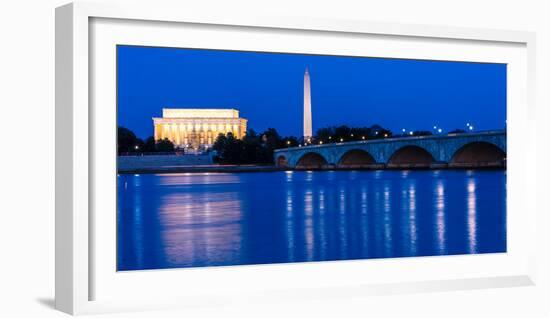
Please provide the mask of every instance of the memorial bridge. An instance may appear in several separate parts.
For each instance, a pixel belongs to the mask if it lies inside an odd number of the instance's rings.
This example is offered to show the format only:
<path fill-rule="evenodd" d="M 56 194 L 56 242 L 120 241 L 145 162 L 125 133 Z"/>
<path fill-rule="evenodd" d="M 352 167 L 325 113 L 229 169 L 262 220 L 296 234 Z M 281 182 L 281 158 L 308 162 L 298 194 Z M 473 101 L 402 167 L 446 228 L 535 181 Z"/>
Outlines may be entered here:
<path fill-rule="evenodd" d="M 274 157 L 276 165 L 281 168 L 310 169 L 376 169 L 391 168 L 398 169 L 421 168 L 478 168 L 489 167 L 502 168 L 506 166 L 506 130 L 466 133 L 409 137 L 397 137 L 362 141 L 358 141 L 296 147 L 275 150 Z"/>

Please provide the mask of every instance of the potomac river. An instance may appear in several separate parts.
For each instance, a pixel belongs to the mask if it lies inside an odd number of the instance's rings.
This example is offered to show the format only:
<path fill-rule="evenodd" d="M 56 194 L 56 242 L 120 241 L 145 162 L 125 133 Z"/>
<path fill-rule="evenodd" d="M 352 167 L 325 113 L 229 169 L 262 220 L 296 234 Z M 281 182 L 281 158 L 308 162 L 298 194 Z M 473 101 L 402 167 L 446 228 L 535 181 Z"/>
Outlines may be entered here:
<path fill-rule="evenodd" d="M 118 179 L 118 205 L 117 212 L 118 246 L 117 264 L 118 270 L 132 270 L 335 260 L 506 252 L 506 170 L 381 170 L 377 171 L 293 171 L 229 173 L 119 174 Z"/>

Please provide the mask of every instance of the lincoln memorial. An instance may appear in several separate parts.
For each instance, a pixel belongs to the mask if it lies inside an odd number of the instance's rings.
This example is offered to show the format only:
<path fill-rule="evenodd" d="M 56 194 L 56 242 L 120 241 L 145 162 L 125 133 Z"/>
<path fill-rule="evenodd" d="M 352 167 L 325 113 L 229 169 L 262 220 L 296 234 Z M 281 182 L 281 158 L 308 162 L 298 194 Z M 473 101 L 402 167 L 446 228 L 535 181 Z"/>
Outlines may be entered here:
<path fill-rule="evenodd" d="M 239 111 L 234 109 L 173 109 L 163 108 L 162 113 L 162 118 L 153 118 L 154 126 L 154 137 L 156 141 L 167 138 L 178 148 L 190 148 L 197 151 L 204 150 L 210 148 L 219 134 L 223 134 L 232 133 L 235 137 L 240 139 L 245 135 L 247 127 L 247 119 L 239 118 Z"/>

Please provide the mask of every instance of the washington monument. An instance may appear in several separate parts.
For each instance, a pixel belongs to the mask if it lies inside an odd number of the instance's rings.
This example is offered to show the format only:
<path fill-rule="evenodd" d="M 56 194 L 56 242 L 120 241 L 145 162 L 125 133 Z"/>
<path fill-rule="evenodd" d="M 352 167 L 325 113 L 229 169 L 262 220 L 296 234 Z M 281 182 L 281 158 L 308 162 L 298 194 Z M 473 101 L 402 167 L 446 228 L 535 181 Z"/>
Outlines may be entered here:
<path fill-rule="evenodd" d="M 303 137 L 305 142 L 307 142 L 311 139 L 312 135 L 312 129 L 311 106 L 311 97 L 310 78 L 309 73 L 307 67 L 304 76 L 304 106 L 303 117 Z"/>

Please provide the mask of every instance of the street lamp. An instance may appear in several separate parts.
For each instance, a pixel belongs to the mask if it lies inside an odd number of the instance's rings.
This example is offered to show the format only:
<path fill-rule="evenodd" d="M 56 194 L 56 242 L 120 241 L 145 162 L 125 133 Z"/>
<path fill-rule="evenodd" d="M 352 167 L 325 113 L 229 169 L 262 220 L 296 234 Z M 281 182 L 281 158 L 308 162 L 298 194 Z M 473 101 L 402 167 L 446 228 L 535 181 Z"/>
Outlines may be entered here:
<path fill-rule="evenodd" d="M 321 146 L 323 143 L 322 139 L 319 143 Z"/>
<path fill-rule="evenodd" d="M 138 150 L 139 148 L 139 146 L 137 144 L 135 147 L 135 150 Z"/>
<path fill-rule="evenodd" d="M 469 126 L 469 130 L 471 131 L 475 128 L 473 126 Z"/>
<path fill-rule="evenodd" d="M 343 142 L 343 138 L 340 138 L 340 142 Z"/>
<path fill-rule="evenodd" d="M 440 128 L 436 131 L 438 131 L 438 133 L 442 133 L 442 129 Z"/>

